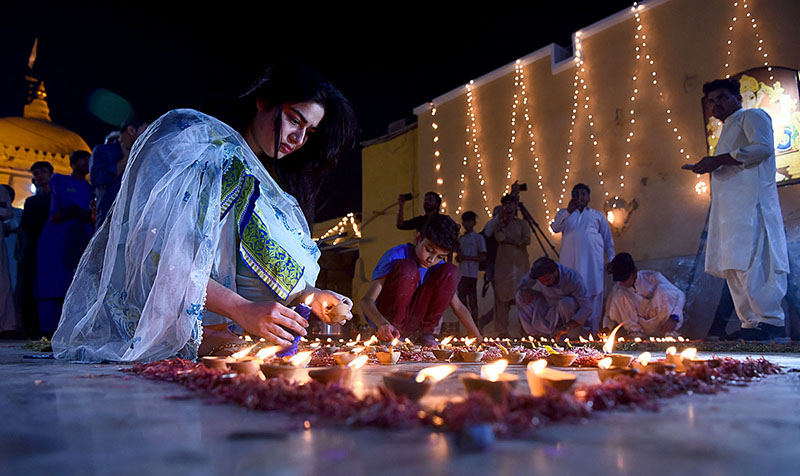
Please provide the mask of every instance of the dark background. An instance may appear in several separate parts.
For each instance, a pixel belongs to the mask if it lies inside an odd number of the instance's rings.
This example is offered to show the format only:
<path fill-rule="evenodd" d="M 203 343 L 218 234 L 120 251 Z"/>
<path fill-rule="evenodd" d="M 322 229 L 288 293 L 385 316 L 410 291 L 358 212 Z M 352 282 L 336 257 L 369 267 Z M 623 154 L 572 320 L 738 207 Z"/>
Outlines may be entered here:
<path fill-rule="evenodd" d="M 40 39 L 34 72 L 45 84 L 53 121 L 79 133 L 92 148 L 113 128 L 88 112 L 87 99 L 93 91 L 105 87 L 132 102 L 139 117 L 150 121 L 172 108 L 189 107 L 213 114 L 246 89 L 274 60 L 282 58 L 302 59 L 316 66 L 350 99 L 359 117 L 362 141 L 384 135 L 390 122 L 405 118 L 412 123 L 414 107 L 552 42 L 569 48 L 571 33 L 630 6 L 633 2 L 613 0 L 589 2 L 530 2 L 524 6 L 481 3 L 481 9 L 436 7 L 428 4 L 376 3 L 357 8 L 298 2 L 291 5 L 266 2 L 212 2 L 208 4 L 181 2 L 56 3 L 12 1 L 2 5 L 3 27 L 0 31 L 0 117 L 21 116 L 25 98 L 27 61 L 35 37 Z M 322 185 L 317 222 L 361 209 L 360 149 L 355 150 Z"/>

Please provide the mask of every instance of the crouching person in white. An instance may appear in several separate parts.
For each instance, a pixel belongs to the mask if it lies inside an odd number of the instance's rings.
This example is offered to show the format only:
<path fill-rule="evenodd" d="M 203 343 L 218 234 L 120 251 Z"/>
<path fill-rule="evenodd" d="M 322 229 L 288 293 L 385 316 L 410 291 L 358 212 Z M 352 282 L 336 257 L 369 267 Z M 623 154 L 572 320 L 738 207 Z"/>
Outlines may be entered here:
<path fill-rule="evenodd" d="M 627 253 L 620 253 L 608 264 L 608 271 L 613 277 L 615 284 L 610 292 L 604 326 L 610 328 L 622 323 L 629 336 L 636 337 L 663 336 L 674 332 L 683 325 L 683 309 L 685 302 L 685 294 L 670 282 L 658 271 L 638 271 L 631 255 Z"/>
<path fill-rule="evenodd" d="M 519 283 L 516 295 L 516 301 L 521 326 L 528 335 L 539 335 L 552 336 L 558 339 L 565 336 L 575 339 L 584 332 L 583 326 L 591 315 L 593 309 L 582 278 L 577 272 L 546 257 L 542 257 L 535 261 L 531 269 Z"/>

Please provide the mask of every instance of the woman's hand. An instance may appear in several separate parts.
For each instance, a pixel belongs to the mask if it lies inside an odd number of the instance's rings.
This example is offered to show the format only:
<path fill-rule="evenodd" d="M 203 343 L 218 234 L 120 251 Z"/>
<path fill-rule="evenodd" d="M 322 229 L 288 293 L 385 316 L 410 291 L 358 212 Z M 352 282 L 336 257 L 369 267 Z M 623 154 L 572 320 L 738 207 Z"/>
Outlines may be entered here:
<path fill-rule="evenodd" d="M 305 336 L 308 322 L 293 310 L 277 302 L 249 302 L 238 308 L 235 320 L 248 333 L 261 337 L 277 345 L 284 346 L 290 346 L 294 338 L 293 331 L 296 335 Z"/>
<path fill-rule="evenodd" d="M 328 290 L 313 289 L 314 296 L 311 304 L 312 312 L 324 322 L 331 324 L 342 324 L 353 317 L 351 312 L 353 304 L 351 300 L 345 297 Z M 340 306 L 337 311 L 337 308 L 341 303 L 345 306 Z M 301 302 L 303 302 L 307 296 L 304 296 Z"/>

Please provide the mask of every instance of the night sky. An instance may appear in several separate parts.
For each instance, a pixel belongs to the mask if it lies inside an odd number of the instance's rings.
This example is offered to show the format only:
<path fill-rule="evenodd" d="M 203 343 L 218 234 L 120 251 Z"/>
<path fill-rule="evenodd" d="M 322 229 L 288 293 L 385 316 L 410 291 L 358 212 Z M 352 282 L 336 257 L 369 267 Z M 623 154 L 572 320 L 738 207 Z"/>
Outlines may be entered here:
<path fill-rule="evenodd" d="M 571 33 L 632 5 L 630 1 L 605 0 L 601 2 L 529 2 L 527 6 L 491 4 L 495 10 L 438 8 L 423 4 L 381 2 L 358 8 L 320 7 L 303 1 L 279 8 L 270 2 L 217 2 L 214 8 L 202 7 L 200 1 L 164 8 L 168 2 L 122 2 L 77 5 L 13 0 L 3 5 L 3 27 L 0 31 L 0 117 L 23 115 L 27 61 L 35 37 L 40 37 L 35 73 L 46 84 L 52 120 L 79 133 L 92 148 L 113 128 L 92 115 L 86 106 L 89 95 L 101 87 L 112 91 L 132 102 L 139 117 L 150 121 L 172 108 L 191 107 L 214 115 L 231 98 L 238 96 L 277 58 L 299 58 L 316 66 L 353 104 L 360 121 L 360 141 L 384 135 L 389 123 L 404 118 L 414 121 L 412 108 L 552 42 L 569 47 Z M 323 184 L 316 220 L 336 217 L 361 208 L 360 150 L 355 150 Z"/>

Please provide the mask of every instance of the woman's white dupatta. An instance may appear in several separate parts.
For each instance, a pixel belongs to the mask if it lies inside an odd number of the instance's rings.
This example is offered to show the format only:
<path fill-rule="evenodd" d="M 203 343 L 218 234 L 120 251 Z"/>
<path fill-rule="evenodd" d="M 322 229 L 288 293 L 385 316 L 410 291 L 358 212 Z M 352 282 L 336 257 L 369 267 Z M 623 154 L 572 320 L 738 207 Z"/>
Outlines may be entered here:
<path fill-rule="evenodd" d="M 319 250 L 311 239 L 305 218 L 295 199 L 280 189 L 238 133 L 220 121 L 191 109 L 170 111 L 152 124 L 135 143 L 111 215 L 97 232 L 84 253 L 64 303 L 61 321 L 52 341 L 55 358 L 83 361 L 149 361 L 172 357 L 195 358 L 202 336 L 203 309 L 209 277 L 235 291 L 236 252 L 281 301 L 289 299 L 317 280 Z"/>

